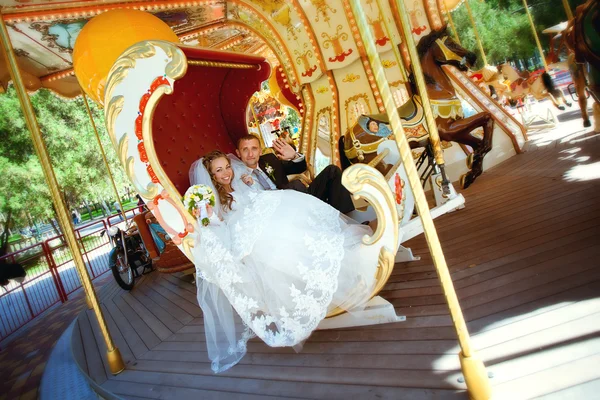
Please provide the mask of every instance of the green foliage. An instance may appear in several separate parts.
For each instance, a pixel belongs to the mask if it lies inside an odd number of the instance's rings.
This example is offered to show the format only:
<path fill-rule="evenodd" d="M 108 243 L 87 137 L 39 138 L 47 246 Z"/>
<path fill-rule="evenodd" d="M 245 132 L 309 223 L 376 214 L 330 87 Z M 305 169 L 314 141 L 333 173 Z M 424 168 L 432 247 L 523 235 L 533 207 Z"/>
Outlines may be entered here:
<path fill-rule="evenodd" d="M 494 65 L 503 62 L 508 59 L 528 59 L 538 53 L 534 37 L 522 0 L 488 0 L 484 1 L 470 0 L 470 4 L 479 34 L 489 63 Z M 536 26 L 536 30 L 546 53 L 550 35 L 542 34 L 543 30 L 567 19 L 562 0 L 539 0 L 527 2 Z M 475 52 L 478 56 L 477 69 L 481 68 L 483 64 L 469 17 L 465 6 L 463 5 L 452 14 L 462 46 Z M 570 0 L 571 7 L 574 12 L 577 5 L 583 4 L 584 0 Z"/>
<path fill-rule="evenodd" d="M 296 127 L 300 130 L 301 125 L 301 121 L 299 116 L 297 112 L 293 109 L 289 107 L 286 107 L 287 111 L 287 114 L 283 121 L 279 124 L 283 127 L 291 127 L 290 131 L 293 132 L 293 128 Z"/>
<path fill-rule="evenodd" d="M 70 100 L 59 99 L 49 91 L 41 90 L 30 96 L 61 191 L 64 195 L 68 207 L 72 208 L 80 205 L 83 200 L 93 203 L 100 200 L 114 198 L 98 145 L 82 99 Z M 10 210 L 16 226 L 28 225 L 30 219 L 47 219 L 53 217 L 53 210 L 49 192 L 40 163 L 34 150 L 29 132 L 26 126 L 15 90 L 11 87 L 6 93 L 0 96 L 0 169 L 3 179 L 0 180 L 0 214 L 6 218 Z M 104 128 L 104 118 L 102 113 L 95 105 L 90 104 L 111 168 L 120 191 L 124 192 L 124 187 L 129 185 Z"/>

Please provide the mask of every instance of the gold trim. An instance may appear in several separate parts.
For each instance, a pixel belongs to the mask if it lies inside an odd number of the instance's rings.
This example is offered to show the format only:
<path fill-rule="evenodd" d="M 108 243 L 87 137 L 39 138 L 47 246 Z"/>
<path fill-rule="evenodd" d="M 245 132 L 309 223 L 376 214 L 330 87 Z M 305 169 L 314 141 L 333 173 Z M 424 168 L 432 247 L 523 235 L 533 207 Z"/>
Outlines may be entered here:
<path fill-rule="evenodd" d="M 260 69 L 261 66 L 256 64 L 230 63 L 200 60 L 188 60 L 188 65 L 196 66 L 200 66 L 220 68 L 241 69 Z"/>
<path fill-rule="evenodd" d="M 355 200 L 362 198 L 369 202 L 373 207 L 377 215 L 378 225 L 376 230 L 372 236 L 365 236 L 362 241 L 367 245 L 372 245 L 378 242 L 382 237 L 388 222 L 393 226 L 398 223 L 397 211 L 391 190 L 383 175 L 376 169 L 366 164 L 355 164 L 345 170 L 342 176 L 342 184 L 352 193 Z M 384 208 L 385 207 L 392 213 L 392 220 L 386 222 Z M 398 244 L 398 229 L 395 225 L 394 234 L 394 243 Z M 384 203 L 380 202 L 375 194 L 380 194 L 384 196 Z"/>
<path fill-rule="evenodd" d="M 135 158 L 132 156 L 127 159 L 126 165 L 124 163 L 124 168 L 134 187 L 137 192 L 143 197 L 147 199 L 154 199 L 158 195 L 159 191 L 159 185 L 151 181 L 146 187 L 141 186 L 138 182 L 136 178 L 134 170 L 135 162 Z"/>
<path fill-rule="evenodd" d="M 120 161 L 121 161 L 122 165 L 126 164 L 128 149 L 129 140 L 129 136 L 128 134 L 124 134 L 119 142 L 117 149 L 117 153 Z"/>
<path fill-rule="evenodd" d="M 108 105 L 105 109 L 105 124 L 107 128 L 109 136 L 113 144 L 113 146 L 117 147 L 116 136 L 116 122 L 117 118 L 122 111 L 125 100 L 123 96 L 118 96 L 111 98 Z"/>

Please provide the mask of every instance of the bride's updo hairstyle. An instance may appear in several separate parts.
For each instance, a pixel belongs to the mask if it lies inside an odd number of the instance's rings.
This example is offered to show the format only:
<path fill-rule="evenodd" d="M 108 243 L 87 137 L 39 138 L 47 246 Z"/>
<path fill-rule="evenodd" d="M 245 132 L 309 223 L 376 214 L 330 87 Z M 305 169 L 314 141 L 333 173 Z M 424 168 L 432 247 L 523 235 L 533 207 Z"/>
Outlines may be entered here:
<path fill-rule="evenodd" d="M 211 178 L 213 184 L 218 193 L 220 200 L 221 205 L 224 210 L 226 206 L 230 211 L 232 208 L 233 196 L 226 190 L 224 186 L 217 182 L 212 171 L 212 162 L 217 159 L 221 158 L 225 158 L 228 164 L 231 164 L 226 154 L 218 150 L 215 150 L 205 155 L 203 159 L 203 164 L 205 168 L 208 172 Z M 232 182 L 233 180 L 233 175 L 232 176 Z"/>

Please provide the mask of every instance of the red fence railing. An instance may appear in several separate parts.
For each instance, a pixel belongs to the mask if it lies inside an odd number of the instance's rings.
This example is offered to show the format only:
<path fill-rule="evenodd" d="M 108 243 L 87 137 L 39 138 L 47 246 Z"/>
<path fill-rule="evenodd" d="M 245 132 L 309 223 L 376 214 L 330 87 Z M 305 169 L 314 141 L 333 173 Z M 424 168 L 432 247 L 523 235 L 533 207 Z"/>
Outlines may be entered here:
<path fill-rule="evenodd" d="M 57 303 L 67 301 L 69 295 L 79 288 L 81 284 L 70 250 L 64 242 L 63 236 L 59 235 L 48 239 L 44 241 L 0 257 L 0 265 L 3 261 L 22 264 L 27 272 L 25 279 L 20 283 L 12 279 L 9 284 L 0 289 L 0 341 L 4 339 Z M 102 234 L 108 227 L 106 221 L 102 220 L 78 227 L 75 231 L 86 266 L 92 278 L 98 277 L 109 270 L 109 255 L 111 248 L 108 235 Z"/>

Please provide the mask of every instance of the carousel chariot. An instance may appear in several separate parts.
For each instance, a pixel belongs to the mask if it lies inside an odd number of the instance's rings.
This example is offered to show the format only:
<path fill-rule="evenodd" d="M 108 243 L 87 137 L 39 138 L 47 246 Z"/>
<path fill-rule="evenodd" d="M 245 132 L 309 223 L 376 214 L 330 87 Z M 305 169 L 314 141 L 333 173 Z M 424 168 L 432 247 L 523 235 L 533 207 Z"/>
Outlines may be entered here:
<path fill-rule="evenodd" d="M 187 257 L 192 260 L 191 250 L 199 232 L 194 219 L 184 207 L 181 198 L 190 185 L 188 172 L 193 162 L 215 149 L 234 154 L 238 138 L 247 134 L 246 109 L 249 99 L 269 77 L 271 70 L 270 64 L 262 57 L 190 47 L 158 40 L 140 42 L 127 49 L 113 65 L 106 82 L 104 100 L 107 129 L 127 174 L 158 222 Z M 331 310 L 319 328 L 331 328 L 401 321 L 390 303 L 376 296 L 391 275 L 395 262 L 415 260 L 410 250 L 400 244 L 424 231 L 419 217 L 413 216 L 414 200 L 397 149 L 389 140 L 387 145 L 379 146 L 380 155 L 375 164 L 384 159 L 390 166 L 384 176 L 376 169 L 366 164 L 357 164 L 345 170 L 343 177 L 344 184 L 362 206 L 355 216 L 357 220 L 365 220 L 367 214 L 376 215 L 379 223 L 374 235 L 363 239 L 364 244 L 380 248 L 376 280 L 370 302 L 360 316 L 345 314 L 341 309 Z M 465 199 L 453 191 L 450 200 L 433 210 L 433 218 L 463 205 Z M 171 272 L 167 267 L 161 272 Z"/>

